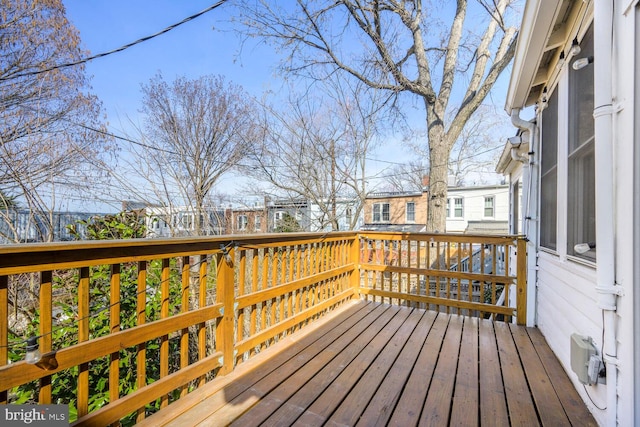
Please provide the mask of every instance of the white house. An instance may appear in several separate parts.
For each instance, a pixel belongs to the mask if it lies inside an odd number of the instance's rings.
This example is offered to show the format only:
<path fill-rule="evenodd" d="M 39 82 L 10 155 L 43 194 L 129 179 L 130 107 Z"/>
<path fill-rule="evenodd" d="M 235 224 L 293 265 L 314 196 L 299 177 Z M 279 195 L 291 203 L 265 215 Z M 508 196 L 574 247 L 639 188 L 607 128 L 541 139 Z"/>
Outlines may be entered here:
<path fill-rule="evenodd" d="M 509 215 L 509 185 L 493 185 L 491 186 L 456 187 L 448 187 L 446 223 L 446 233 L 461 233 L 465 232 L 487 234 L 506 234 Z"/>
<path fill-rule="evenodd" d="M 194 235 L 196 228 L 196 221 L 200 220 L 200 233 L 203 235 L 219 235 L 225 233 L 225 212 L 223 208 L 207 208 L 202 217 L 198 215 L 194 208 L 189 206 L 166 207 L 151 206 L 144 208 L 145 216 L 145 222 L 148 237 L 165 237 L 188 236 Z"/>
<path fill-rule="evenodd" d="M 640 148 L 640 6 L 638 0 L 527 0 L 525 8 L 505 107 L 519 133 L 508 141 L 497 170 L 510 177 L 512 230 L 520 228 L 528 238 L 528 302 L 529 324 L 538 327 L 572 379 L 578 391 L 600 425 L 640 426 Z"/>

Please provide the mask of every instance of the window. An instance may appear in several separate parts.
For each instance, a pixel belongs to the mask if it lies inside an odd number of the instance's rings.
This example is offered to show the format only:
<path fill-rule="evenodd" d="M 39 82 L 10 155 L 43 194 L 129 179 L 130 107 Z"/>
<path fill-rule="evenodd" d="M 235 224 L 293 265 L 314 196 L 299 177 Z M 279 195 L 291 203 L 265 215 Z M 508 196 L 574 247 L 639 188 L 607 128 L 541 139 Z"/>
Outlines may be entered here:
<path fill-rule="evenodd" d="M 248 217 L 245 215 L 238 215 L 237 225 L 237 229 L 240 230 L 246 230 L 248 223 Z"/>
<path fill-rule="evenodd" d="M 377 203 L 373 205 L 373 223 L 389 222 L 390 218 L 390 208 L 389 203 Z"/>
<path fill-rule="evenodd" d="M 463 199 L 461 198 L 455 198 L 453 199 L 454 203 L 454 217 L 457 218 L 462 218 L 464 213 L 463 210 Z"/>
<path fill-rule="evenodd" d="M 484 197 L 484 217 L 494 217 L 494 196 L 486 196 L 488 197 Z"/>
<path fill-rule="evenodd" d="M 557 245 L 557 167 L 558 145 L 558 98 L 556 89 L 550 96 L 548 100 L 546 109 L 542 111 L 541 136 L 542 141 L 541 148 L 541 185 L 540 216 L 540 245 L 546 248 L 555 250 Z"/>
<path fill-rule="evenodd" d="M 522 226 L 520 218 L 522 202 L 521 181 L 517 180 L 512 187 L 510 200 L 512 204 L 512 215 L 511 234 L 523 234 Z"/>
<path fill-rule="evenodd" d="M 261 226 L 262 218 L 260 215 L 256 215 L 255 218 L 254 223 L 255 221 L 254 227 L 255 231 L 259 231 L 261 230 Z"/>
<path fill-rule="evenodd" d="M 180 217 L 180 224 L 183 228 L 188 230 L 192 229 L 193 221 L 193 215 L 189 214 L 182 214 L 181 212 Z"/>
<path fill-rule="evenodd" d="M 406 205 L 406 222 L 408 223 L 415 222 L 415 202 L 407 202 Z"/>
<path fill-rule="evenodd" d="M 595 154 L 594 150 L 595 140 L 595 134 L 593 113 L 594 109 L 594 69 L 591 65 L 578 70 L 569 69 L 569 89 L 568 98 L 569 102 L 568 160 L 567 192 L 568 198 L 567 212 L 568 216 L 567 243 L 567 254 L 595 260 L 595 248 L 583 254 L 576 253 L 574 246 L 581 243 L 595 243 Z M 593 26 L 591 26 L 580 43 L 583 57 L 593 56 Z"/>
<path fill-rule="evenodd" d="M 451 199 L 449 198 L 447 198 L 446 207 L 446 218 L 450 218 L 451 216 L 450 211 L 450 207 Z"/>

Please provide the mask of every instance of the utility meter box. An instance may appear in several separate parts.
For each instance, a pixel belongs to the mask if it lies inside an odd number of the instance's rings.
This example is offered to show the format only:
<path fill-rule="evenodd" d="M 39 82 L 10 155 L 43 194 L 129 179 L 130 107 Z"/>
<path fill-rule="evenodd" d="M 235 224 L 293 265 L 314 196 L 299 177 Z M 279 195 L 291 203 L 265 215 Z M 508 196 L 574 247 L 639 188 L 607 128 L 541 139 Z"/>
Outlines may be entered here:
<path fill-rule="evenodd" d="M 575 333 L 571 335 L 571 368 L 577 375 L 580 382 L 589 385 L 597 383 L 597 375 L 595 379 L 590 375 L 589 368 L 590 359 L 597 354 L 597 350 L 591 338 Z"/>

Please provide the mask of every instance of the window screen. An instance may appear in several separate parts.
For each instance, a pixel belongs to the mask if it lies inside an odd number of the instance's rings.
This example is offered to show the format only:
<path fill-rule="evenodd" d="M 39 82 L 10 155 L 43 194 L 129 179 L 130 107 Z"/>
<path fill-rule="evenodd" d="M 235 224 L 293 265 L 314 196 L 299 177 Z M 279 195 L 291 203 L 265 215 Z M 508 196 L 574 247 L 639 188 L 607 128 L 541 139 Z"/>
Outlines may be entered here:
<path fill-rule="evenodd" d="M 583 254 L 577 253 L 574 249 L 575 245 L 582 243 L 595 243 L 595 155 L 594 150 L 595 136 L 593 112 L 594 108 L 594 70 L 592 64 L 579 70 L 570 69 L 569 82 L 568 182 L 567 190 L 568 200 L 567 212 L 568 218 L 567 254 L 574 255 L 590 259 L 595 259 L 595 248 Z M 580 43 L 581 49 L 581 57 L 593 56 L 593 26 L 591 26 Z"/>

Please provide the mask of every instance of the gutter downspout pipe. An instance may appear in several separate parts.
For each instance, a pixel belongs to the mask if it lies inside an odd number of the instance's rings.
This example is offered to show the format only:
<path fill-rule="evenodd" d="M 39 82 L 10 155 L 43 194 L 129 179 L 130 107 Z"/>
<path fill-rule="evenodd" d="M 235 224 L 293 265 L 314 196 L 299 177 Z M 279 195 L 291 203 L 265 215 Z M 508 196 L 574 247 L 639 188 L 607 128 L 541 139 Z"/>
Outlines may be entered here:
<path fill-rule="evenodd" d="M 616 330 L 616 318 L 617 296 L 621 295 L 620 287 L 615 284 L 614 172 L 613 159 L 614 140 L 613 131 L 612 64 L 613 0 L 595 0 L 594 7 L 594 99 L 595 157 L 596 233 L 597 252 L 596 257 L 596 291 L 598 295 L 598 307 L 603 310 L 603 330 L 604 342 L 603 359 L 606 369 L 607 405 L 606 426 L 617 426 L 617 368 L 618 364 Z"/>
<path fill-rule="evenodd" d="M 526 159 L 521 158 L 519 161 L 523 160 L 523 189 L 528 189 L 527 193 L 523 195 L 524 216 L 523 221 L 523 232 L 527 241 L 527 315 L 526 324 L 531 327 L 535 325 L 536 313 L 536 308 L 537 258 L 537 202 L 538 198 L 537 185 L 538 178 L 534 174 L 536 168 L 534 159 L 537 152 L 537 128 L 535 123 L 520 118 L 520 108 L 513 108 L 510 115 L 512 124 L 517 128 L 523 131 L 522 139 L 525 140 L 528 136 L 530 152 Z"/>

